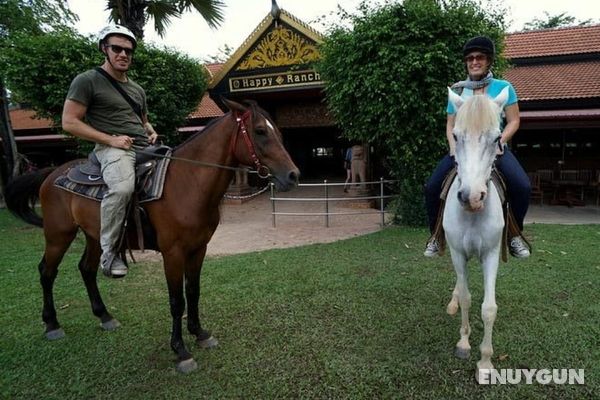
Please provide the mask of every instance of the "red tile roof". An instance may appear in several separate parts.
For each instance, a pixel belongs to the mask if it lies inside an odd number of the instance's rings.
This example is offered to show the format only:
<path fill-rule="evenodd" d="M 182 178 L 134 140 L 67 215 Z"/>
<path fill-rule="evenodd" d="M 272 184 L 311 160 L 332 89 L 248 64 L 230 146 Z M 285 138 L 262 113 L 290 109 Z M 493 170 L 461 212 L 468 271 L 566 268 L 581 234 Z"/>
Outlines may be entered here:
<path fill-rule="evenodd" d="M 224 114 L 214 101 L 209 97 L 208 93 L 205 93 L 202 98 L 200 103 L 196 109 L 191 113 L 188 116 L 189 119 L 200 118 L 207 118 L 220 117 Z M 204 65 L 209 74 L 209 81 L 213 78 L 216 73 L 223 67 L 224 63 L 213 63 Z"/>
<path fill-rule="evenodd" d="M 516 66 L 505 72 L 503 76 L 515 86 L 519 100 L 523 101 L 585 98 L 600 97 L 600 60 L 596 61 L 578 62 L 555 64 L 540 64 Z"/>
<path fill-rule="evenodd" d="M 212 64 L 206 64 L 205 67 L 208 71 L 211 78 L 215 76 L 221 69 L 223 67 L 224 63 L 214 63 Z"/>
<path fill-rule="evenodd" d="M 520 32 L 510 34 L 506 36 L 504 56 L 510 59 L 579 54 L 600 52 L 600 25 L 590 25 L 592 26 L 573 27 Z"/>
<path fill-rule="evenodd" d="M 514 62 L 515 66 L 505 72 L 504 77 L 513 84 L 521 101 L 534 101 L 568 99 L 600 98 L 600 57 L 580 57 L 589 54 L 600 54 L 600 25 L 520 32 L 507 35 L 505 43 L 505 56 Z M 544 59 L 535 61 L 541 57 L 561 57 L 560 62 L 548 62 Z"/>
<path fill-rule="evenodd" d="M 209 96 L 206 92 L 201 100 L 201 101 L 196 110 L 189 114 L 187 118 L 204 118 L 219 117 L 224 115 L 223 111 L 219 108 L 213 100 Z"/>
<path fill-rule="evenodd" d="M 13 130 L 36 129 L 40 129 L 51 128 L 54 126 L 52 120 L 43 118 L 44 119 L 40 119 L 35 117 L 36 113 L 35 111 L 26 109 L 15 109 L 9 111 L 10 115 L 11 123 Z"/>

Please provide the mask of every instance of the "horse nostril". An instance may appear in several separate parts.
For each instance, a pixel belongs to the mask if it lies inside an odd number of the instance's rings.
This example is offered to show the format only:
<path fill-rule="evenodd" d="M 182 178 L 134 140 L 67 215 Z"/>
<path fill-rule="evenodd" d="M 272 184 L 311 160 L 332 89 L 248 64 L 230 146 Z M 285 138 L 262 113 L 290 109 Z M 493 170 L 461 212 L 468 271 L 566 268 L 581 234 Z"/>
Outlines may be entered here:
<path fill-rule="evenodd" d="M 299 174 L 294 171 L 291 171 L 288 175 L 288 177 L 289 181 L 294 182 L 298 182 L 299 176 L 298 176 Z"/>
<path fill-rule="evenodd" d="M 462 193 L 463 195 L 462 191 L 459 190 L 457 194 L 458 200 L 462 202 L 463 200 Z"/>
<path fill-rule="evenodd" d="M 483 201 L 486 194 L 486 192 L 484 191 L 481 192 L 480 201 Z"/>

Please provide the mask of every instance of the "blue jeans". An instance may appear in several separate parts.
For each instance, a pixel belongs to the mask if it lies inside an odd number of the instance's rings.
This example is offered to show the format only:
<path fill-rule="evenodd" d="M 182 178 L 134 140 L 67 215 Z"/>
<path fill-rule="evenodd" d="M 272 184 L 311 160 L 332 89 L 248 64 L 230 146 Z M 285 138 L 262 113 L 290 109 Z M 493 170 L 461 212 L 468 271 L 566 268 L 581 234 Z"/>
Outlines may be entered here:
<path fill-rule="evenodd" d="M 505 146 L 504 154 L 498 157 L 495 163 L 497 168 L 505 178 L 508 192 L 507 197 L 519 228 L 523 230 L 523 223 L 529 204 L 529 200 L 531 188 L 529 179 L 526 173 L 510 150 Z M 425 185 L 425 199 L 430 231 L 433 233 L 437 219 L 440 203 L 440 197 L 443 181 L 448 173 L 454 165 L 454 159 L 447 154 L 439 163 Z"/>

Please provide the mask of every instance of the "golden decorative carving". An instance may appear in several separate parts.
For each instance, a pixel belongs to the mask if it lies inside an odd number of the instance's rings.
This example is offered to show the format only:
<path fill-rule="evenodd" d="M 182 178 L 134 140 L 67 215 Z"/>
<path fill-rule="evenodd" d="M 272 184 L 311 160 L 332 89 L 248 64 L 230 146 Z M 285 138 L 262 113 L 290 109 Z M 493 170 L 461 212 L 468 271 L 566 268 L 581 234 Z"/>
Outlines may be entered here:
<path fill-rule="evenodd" d="M 319 58 L 319 53 L 316 46 L 297 33 L 280 25 L 266 34 L 266 35 L 257 45 L 242 61 L 236 70 L 262 69 L 263 68 L 302 64 L 306 64 L 315 61 Z"/>

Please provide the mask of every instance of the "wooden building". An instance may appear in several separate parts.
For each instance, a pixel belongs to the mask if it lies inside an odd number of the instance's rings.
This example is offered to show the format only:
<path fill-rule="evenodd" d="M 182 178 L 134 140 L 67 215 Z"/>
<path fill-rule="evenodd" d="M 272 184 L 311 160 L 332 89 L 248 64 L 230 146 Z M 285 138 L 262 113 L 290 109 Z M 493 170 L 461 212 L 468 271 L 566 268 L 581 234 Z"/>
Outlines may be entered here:
<path fill-rule="evenodd" d="M 221 107 L 220 96 L 235 100 L 251 99 L 257 101 L 263 109 L 269 112 L 282 132 L 285 146 L 302 172 L 304 178 L 324 178 L 343 174 L 343 147 L 348 145 L 340 137 L 341 133 L 328 113 L 323 94 L 324 83 L 319 73 L 314 69 L 313 64 L 320 56 L 317 46 L 322 40 L 321 34 L 286 11 L 276 7 L 265 17 L 226 63 L 217 68 L 212 65 L 212 78 L 209 88 L 210 98 Z"/>
<path fill-rule="evenodd" d="M 558 173 L 562 170 L 600 170 L 600 25 L 514 33 L 507 36 L 505 55 L 513 62 L 513 67 L 505 73 L 505 78 L 512 82 L 517 91 L 521 113 L 521 126 L 512 143 L 512 148 L 527 170 L 551 169 Z"/>

